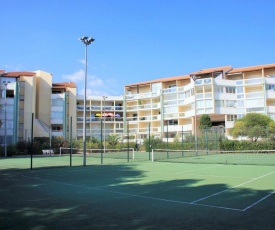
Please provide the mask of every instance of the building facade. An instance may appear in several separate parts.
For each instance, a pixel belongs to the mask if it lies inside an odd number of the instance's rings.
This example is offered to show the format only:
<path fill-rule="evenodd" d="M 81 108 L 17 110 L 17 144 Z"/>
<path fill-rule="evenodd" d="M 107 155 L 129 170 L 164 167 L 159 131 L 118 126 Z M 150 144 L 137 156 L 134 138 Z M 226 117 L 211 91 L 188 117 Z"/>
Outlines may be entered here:
<path fill-rule="evenodd" d="M 200 117 L 204 114 L 208 114 L 212 120 L 213 127 L 229 136 L 229 129 L 232 128 L 236 119 L 241 118 L 247 114 L 253 112 L 262 113 L 275 119 L 274 113 L 275 97 L 274 87 L 275 83 L 275 64 L 238 68 L 234 69 L 230 66 L 205 69 L 183 76 L 173 77 L 127 85 L 125 87 L 125 117 L 129 124 L 131 132 L 141 138 L 147 137 L 149 133 L 164 138 L 173 138 L 177 135 L 179 136 L 188 134 L 197 135 L 200 133 L 199 124 Z"/>
<path fill-rule="evenodd" d="M 86 102 L 86 136 L 100 138 L 101 132 L 104 137 L 113 133 L 122 135 L 128 132 L 137 139 L 143 139 L 151 135 L 172 140 L 176 136 L 180 137 L 191 134 L 195 136 L 200 134 L 199 124 L 200 118 L 203 114 L 209 114 L 214 128 L 229 135 L 229 131 L 233 126 L 235 120 L 244 116 L 248 113 L 255 112 L 267 115 L 275 120 L 275 64 L 240 68 L 234 68 L 227 66 L 205 69 L 185 75 L 131 84 L 124 86 L 124 96 L 88 96 Z M 72 138 L 82 139 L 84 123 L 84 99 L 83 95 L 77 95 L 76 84 L 71 82 L 52 83 L 52 74 L 43 71 L 25 72 L 7 72 L 0 70 L 1 84 L 1 94 L 0 103 L 1 107 L 0 124 L 0 144 L 11 144 L 21 140 L 27 140 L 31 138 L 32 127 L 34 137 L 61 136 L 68 139 L 72 134 Z"/>
<path fill-rule="evenodd" d="M 88 96 L 86 102 L 86 135 L 89 137 L 93 137 L 100 138 L 102 132 L 104 137 L 110 134 L 122 134 L 124 129 L 123 114 L 123 96 Z M 77 96 L 77 138 L 83 138 L 84 104 L 84 96 Z"/>

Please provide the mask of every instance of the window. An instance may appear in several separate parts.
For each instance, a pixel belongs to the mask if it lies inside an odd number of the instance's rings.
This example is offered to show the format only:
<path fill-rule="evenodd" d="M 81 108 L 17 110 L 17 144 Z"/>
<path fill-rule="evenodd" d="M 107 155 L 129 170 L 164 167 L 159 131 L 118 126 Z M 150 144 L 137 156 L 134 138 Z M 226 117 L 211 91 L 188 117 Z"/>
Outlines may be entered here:
<path fill-rule="evenodd" d="M 169 87 L 169 92 L 176 92 L 177 87 L 175 86 L 177 85 L 172 85 L 170 86 Z"/>
<path fill-rule="evenodd" d="M 164 113 L 177 113 L 178 111 L 178 107 L 168 107 L 164 108 Z"/>
<path fill-rule="evenodd" d="M 247 108 L 247 113 L 254 112 L 263 112 L 264 111 L 264 107 L 256 107 L 254 108 Z"/>
<path fill-rule="evenodd" d="M 230 93 L 235 94 L 236 90 L 235 87 L 226 87 L 226 93 Z"/>
<path fill-rule="evenodd" d="M 236 88 L 237 90 L 238 95 L 239 93 L 243 93 L 243 87 L 238 87 Z"/>
<path fill-rule="evenodd" d="M 237 102 L 237 106 L 240 107 L 244 107 L 244 101 L 242 100 L 238 100 Z"/>
<path fill-rule="evenodd" d="M 63 117 L 63 112 L 52 112 L 51 114 L 51 118 L 54 119 L 62 119 Z"/>
<path fill-rule="evenodd" d="M 52 106 L 63 106 L 64 102 L 64 100 L 62 99 L 53 99 L 51 100 Z"/>
<path fill-rule="evenodd" d="M 233 121 L 237 120 L 237 115 L 227 115 L 227 119 L 226 117 L 227 121 Z"/>
<path fill-rule="evenodd" d="M 212 100 L 205 100 L 205 107 L 212 107 L 213 105 Z"/>
<path fill-rule="evenodd" d="M 264 100 L 262 99 L 256 99 L 252 100 L 247 100 L 246 103 L 246 107 L 250 108 L 251 107 L 259 107 L 260 105 L 260 107 L 264 105 Z"/>
<path fill-rule="evenodd" d="M 160 92 L 161 87 L 161 83 L 153 83 L 152 86 L 152 92 Z"/>
<path fill-rule="evenodd" d="M 178 120 L 169 120 L 168 123 L 170 125 L 178 125 Z"/>
<path fill-rule="evenodd" d="M 273 90 L 274 92 L 275 88 L 275 85 L 267 85 L 267 89 L 269 90 Z"/>
<path fill-rule="evenodd" d="M 202 100 L 198 101 L 196 101 L 196 107 L 197 109 L 202 108 L 204 108 L 204 101 Z"/>
<path fill-rule="evenodd" d="M 215 92 L 218 93 L 223 93 L 223 86 L 216 86 L 215 88 Z"/>

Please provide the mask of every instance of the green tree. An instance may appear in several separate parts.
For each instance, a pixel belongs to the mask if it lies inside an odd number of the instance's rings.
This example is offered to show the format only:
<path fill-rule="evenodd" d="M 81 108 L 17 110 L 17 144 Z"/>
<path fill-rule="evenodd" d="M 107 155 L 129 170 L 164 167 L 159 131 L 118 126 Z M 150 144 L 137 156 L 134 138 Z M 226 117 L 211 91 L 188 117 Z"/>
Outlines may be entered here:
<path fill-rule="evenodd" d="M 111 147 L 115 147 L 118 143 L 120 139 L 120 136 L 116 134 L 111 134 L 107 136 L 106 140 Z"/>
<path fill-rule="evenodd" d="M 203 114 L 200 119 L 200 126 L 199 124 L 200 129 L 207 129 L 213 126 L 212 125 L 212 124 L 210 116 L 207 114 Z"/>
<path fill-rule="evenodd" d="M 267 138 L 268 136 L 273 140 L 275 140 L 275 121 L 273 121 L 269 123 L 268 130 L 268 135 Z"/>
<path fill-rule="evenodd" d="M 236 137 L 241 136 L 246 136 L 251 139 L 250 140 L 255 142 L 260 138 L 266 137 L 267 132 L 268 130 L 269 124 L 273 122 L 273 121 L 270 117 L 263 114 L 255 113 L 248 113 L 247 115 L 240 119 L 235 122 L 234 126 L 231 131 L 231 135 L 236 138 Z"/>

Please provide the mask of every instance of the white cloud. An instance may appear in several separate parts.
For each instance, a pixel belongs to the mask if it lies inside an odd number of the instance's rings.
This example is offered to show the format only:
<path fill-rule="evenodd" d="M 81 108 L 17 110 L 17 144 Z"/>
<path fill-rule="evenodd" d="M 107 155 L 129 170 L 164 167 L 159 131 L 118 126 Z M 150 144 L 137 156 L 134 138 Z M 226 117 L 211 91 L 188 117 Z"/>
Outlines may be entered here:
<path fill-rule="evenodd" d="M 79 81 L 83 81 L 84 79 L 85 74 L 84 70 L 81 69 L 71 74 L 67 75 L 63 75 L 63 78 L 70 81 L 77 83 Z"/>
<path fill-rule="evenodd" d="M 98 96 L 107 95 L 105 96 L 111 95 L 115 96 L 122 95 L 123 89 L 124 88 L 119 87 L 118 89 L 118 85 L 116 79 L 112 79 L 110 78 L 106 79 L 93 75 L 88 75 L 87 78 L 87 84 L 86 86 L 87 90 L 86 92 L 87 96 Z M 78 90 L 78 95 L 84 95 L 84 83 L 85 71 L 81 69 L 78 69 L 80 70 L 74 72 L 74 73 L 66 75 L 63 75 L 63 79 L 67 81 L 71 81 L 76 83 Z"/>
<path fill-rule="evenodd" d="M 85 65 L 85 59 L 79 59 L 78 62 L 79 62 L 84 65 Z"/>

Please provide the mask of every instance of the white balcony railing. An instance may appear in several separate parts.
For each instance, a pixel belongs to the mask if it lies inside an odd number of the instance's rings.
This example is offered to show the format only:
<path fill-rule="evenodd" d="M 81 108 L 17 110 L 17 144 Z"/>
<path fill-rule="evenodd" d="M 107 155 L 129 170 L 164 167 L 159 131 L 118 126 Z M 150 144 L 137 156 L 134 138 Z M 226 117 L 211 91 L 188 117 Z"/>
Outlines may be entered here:
<path fill-rule="evenodd" d="M 275 106 L 267 106 L 267 109 L 268 113 L 275 113 Z"/>
<path fill-rule="evenodd" d="M 252 85 L 256 84 L 260 84 L 264 83 L 264 82 L 263 78 L 257 78 L 253 79 L 249 79 L 244 81 L 245 85 L 249 85 L 254 84 Z"/>

